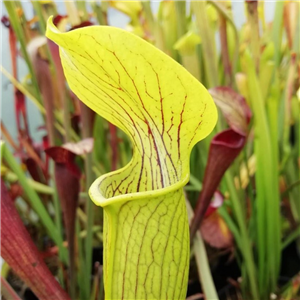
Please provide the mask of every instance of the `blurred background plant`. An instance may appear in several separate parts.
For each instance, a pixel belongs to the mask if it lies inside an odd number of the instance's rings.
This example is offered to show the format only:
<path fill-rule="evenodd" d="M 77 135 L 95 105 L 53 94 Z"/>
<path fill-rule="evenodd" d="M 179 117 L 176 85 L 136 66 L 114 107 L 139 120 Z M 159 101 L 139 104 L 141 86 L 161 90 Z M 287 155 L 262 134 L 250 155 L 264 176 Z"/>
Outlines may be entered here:
<path fill-rule="evenodd" d="M 263 1 L 246 1 L 239 4 L 239 14 L 245 13 L 246 19 L 242 26 L 236 26 L 237 22 L 233 15 L 234 2 L 226 1 L 103 1 L 67 1 L 58 3 L 51 1 L 4 1 L 1 31 L 7 31 L 9 37 L 1 42 L 9 44 L 10 54 L 2 56 L 3 64 L 11 59 L 11 70 L 1 67 L 3 76 L 1 138 L 6 143 L 1 145 L 1 256 L 5 261 L 1 272 L 2 294 L 5 299 L 36 299 L 32 292 L 40 299 L 66 299 L 67 295 L 50 278 L 53 274 L 72 299 L 104 299 L 102 275 L 102 210 L 90 201 L 87 192 L 94 178 L 123 166 L 131 159 L 132 149 L 129 140 L 124 133 L 86 107 L 67 87 L 61 65 L 57 46 L 44 37 L 47 18 L 53 14 L 55 23 L 63 32 L 94 24 L 113 25 L 113 16 L 125 19 L 124 28 L 153 44 L 179 62 L 209 90 L 219 109 L 219 121 L 212 135 L 195 146 L 191 156 L 191 175 L 189 184 L 185 187 L 188 211 L 191 224 L 192 248 L 187 299 L 297 299 L 299 295 L 300 210 L 299 83 L 300 71 L 299 54 L 299 1 L 276 2 L 272 22 L 267 22 L 265 16 L 270 4 Z M 9 85 L 13 86 L 14 112 L 10 111 L 3 92 Z M 43 125 L 33 128 L 38 118 Z"/>

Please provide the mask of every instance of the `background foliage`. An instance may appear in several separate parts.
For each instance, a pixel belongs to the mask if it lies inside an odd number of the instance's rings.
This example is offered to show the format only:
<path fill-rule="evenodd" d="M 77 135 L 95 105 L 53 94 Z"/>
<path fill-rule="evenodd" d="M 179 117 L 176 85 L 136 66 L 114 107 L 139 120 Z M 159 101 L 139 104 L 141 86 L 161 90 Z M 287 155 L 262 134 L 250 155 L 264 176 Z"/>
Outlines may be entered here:
<path fill-rule="evenodd" d="M 283 251 L 292 244 L 299 249 L 299 214 L 300 210 L 299 169 L 300 150 L 299 145 L 299 77 L 300 73 L 299 54 L 299 1 L 276 2 L 273 21 L 268 23 L 265 18 L 267 4 L 262 1 L 244 1 L 246 21 L 240 28 L 236 26 L 230 1 L 160 1 L 157 14 L 153 14 L 149 1 L 64 2 L 65 15 L 59 15 L 56 4 L 51 1 L 32 1 L 30 5 L 34 12 L 33 18 L 27 18 L 21 1 L 4 1 L 7 16 L 2 16 L 3 30 L 8 30 L 10 55 L 12 70 L 8 71 L 1 66 L 4 81 L 14 87 L 14 102 L 17 137 L 12 136 L 11 125 L 1 121 L 1 138 L 6 142 L 1 148 L 1 176 L 2 186 L 1 197 L 12 199 L 17 210 L 35 245 L 29 242 L 21 228 L 10 235 L 8 215 L 3 214 L 1 219 L 2 257 L 8 262 L 11 257 L 10 266 L 37 295 L 37 284 L 31 281 L 32 265 L 26 265 L 25 249 L 34 253 L 36 246 L 63 288 L 75 299 L 103 299 L 102 266 L 102 211 L 89 200 L 87 190 L 96 177 L 125 165 L 131 159 L 132 147 L 125 134 L 84 106 L 69 89 L 65 81 L 56 46 L 44 37 L 47 17 L 54 14 L 57 27 L 64 31 L 95 24 L 111 25 L 110 12 L 114 10 L 127 16 L 128 23 L 125 28 L 150 42 L 180 63 L 209 89 L 219 109 L 219 120 L 215 130 L 209 138 L 196 145 L 191 156 L 191 179 L 185 189 L 192 233 L 197 231 L 191 255 L 189 296 L 199 300 L 203 292 L 208 299 L 230 297 L 234 299 L 266 299 L 275 294 L 284 299 L 296 299 L 299 288 L 299 276 L 292 278 L 298 270 L 290 271 L 288 280 L 284 279 Z M 215 283 L 219 275 L 214 271 L 227 254 L 238 263 L 239 271 L 230 281 L 231 289 L 214 287 L 208 263 L 210 263 Z M 10 268 L 5 264 L 2 269 L 2 290 L 7 299 L 13 295 L 6 278 L 24 298 L 24 284 L 12 284 Z M 44 125 L 33 129 L 31 109 L 36 111 Z M 192 290 L 192 283 L 198 281 L 198 273 L 203 289 Z M 5 252 L 14 241 L 20 246 Z M 21 74 L 25 63 L 29 74 Z M 37 133 L 43 137 L 41 141 L 35 138 Z M 2 115 L 7 113 L 3 105 Z M 54 293 L 50 286 L 48 294 Z M 225 273 L 224 278 L 233 276 Z M 213 203 L 207 208 L 212 197 Z"/>

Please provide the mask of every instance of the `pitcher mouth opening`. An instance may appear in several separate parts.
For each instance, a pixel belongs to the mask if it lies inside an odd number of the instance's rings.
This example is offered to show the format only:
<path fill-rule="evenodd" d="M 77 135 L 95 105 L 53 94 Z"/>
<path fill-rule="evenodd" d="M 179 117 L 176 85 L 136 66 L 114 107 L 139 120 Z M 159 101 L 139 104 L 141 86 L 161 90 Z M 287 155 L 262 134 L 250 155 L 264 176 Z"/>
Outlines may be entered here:
<path fill-rule="evenodd" d="M 106 194 L 100 186 L 107 177 L 119 172 L 119 170 L 106 174 L 96 179 L 92 184 L 89 190 L 89 195 L 92 201 L 98 206 L 105 207 L 110 205 L 122 203 L 126 201 L 130 201 L 161 196 L 184 187 L 188 183 L 189 179 L 189 173 L 187 173 L 185 177 L 182 178 L 177 182 L 169 186 L 157 189 L 145 191 L 128 193 L 120 194 L 116 196 L 110 197 L 106 197 Z"/>
<path fill-rule="evenodd" d="M 190 171 L 189 170 L 189 164 L 178 165 L 178 177 L 171 181 L 169 181 L 167 185 L 160 185 L 156 182 L 152 183 L 150 178 L 144 179 L 140 185 L 138 185 L 138 180 L 134 181 L 136 178 L 135 174 L 150 174 L 149 167 L 142 163 L 138 156 L 140 154 L 134 149 L 132 158 L 128 164 L 124 167 L 101 176 L 94 181 L 89 190 L 89 195 L 92 201 L 97 205 L 102 207 L 106 207 L 113 204 L 114 205 L 128 201 L 155 197 L 167 194 L 183 187 L 188 183 Z M 163 177 L 170 178 L 172 169 L 167 175 L 166 170 L 159 169 Z"/>

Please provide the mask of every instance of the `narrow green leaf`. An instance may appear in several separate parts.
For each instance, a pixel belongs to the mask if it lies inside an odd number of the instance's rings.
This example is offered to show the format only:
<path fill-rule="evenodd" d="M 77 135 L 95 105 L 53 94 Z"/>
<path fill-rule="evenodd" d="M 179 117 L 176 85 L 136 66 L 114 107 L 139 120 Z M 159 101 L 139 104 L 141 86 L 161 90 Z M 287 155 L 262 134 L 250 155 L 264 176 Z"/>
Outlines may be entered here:
<path fill-rule="evenodd" d="M 280 205 L 278 168 L 275 151 L 272 147 L 271 134 L 269 124 L 268 124 L 266 111 L 262 94 L 251 55 L 249 51 L 245 51 L 245 58 L 247 65 L 248 85 L 252 108 L 255 117 L 254 120 L 255 138 L 254 143 L 257 162 L 256 181 L 256 188 L 257 192 L 256 203 L 257 227 L 258 245 L 259 274 L 260 292 L 262 297 L 266 297 L 266 291 L 274 291 L 279 273 L 280 263 L 281 240 L 280 233 Z"/>
<path fill-rule="evenodd" d="M 208 17 L 206 13 L 206 1 L 191 1 L 191 7 L 196 17 L 196 22 L 199 33 L 202 43 L 204 60 L 205 70 L 208 80 L 208 87 L 214 87 L 218 85 L 218 71 L 217 60 L 218 62 L 217 56 L 215 42 L 212 36 L 214 36 L 214 32 L 209 23 Z"/>
<path fill-rule="evenodd" d="M 4 1 L 5 6 L 9 15 L 10 21 L 16 35 L 20 44 L 22 53 L 28 67 L 31 77 L 32 82 L 35 90 L 36 95 L 35 95 L 39 102 L 40 103 L 42 103 L 41 94 L 38 85 L 37 79 L 33 68 L 32 63 L 27 52 L 26 47 L 25 33 L 23 32 L 22 25 L 20 21 L 20 19 L 17 14 L 16 3 L 15 1 Z"/>
<path fill-rule="evenodd" d="M 204 242 L 202 238 L 199 229 L 195 236 L 193 245 L 197 266 L 198 272 L 201 283 L 202 288 L 204 292 L 206 299 L 211 299 L 218 300 L 219 298 L 215 287 L 210 269 L 209 263 Z M 186 199 L 186 204 L 188 216 L 190 222 L 194 217 L 193 209 L 188 201 Z"/>

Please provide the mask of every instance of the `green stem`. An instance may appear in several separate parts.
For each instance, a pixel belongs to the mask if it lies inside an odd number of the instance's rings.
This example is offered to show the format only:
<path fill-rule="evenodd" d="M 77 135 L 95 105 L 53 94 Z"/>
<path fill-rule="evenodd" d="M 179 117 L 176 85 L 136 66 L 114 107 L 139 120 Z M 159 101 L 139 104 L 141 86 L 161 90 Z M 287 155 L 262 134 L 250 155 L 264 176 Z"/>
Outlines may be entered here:
<path fill-rule="evenodd" d="M 247 4 L 247 9 L 248 13 L 247 18 L 248 16 L 248 22 L 251 29 L 251 37 L 250 42 L 251 46 L 251 50 L 255 63 L 255 67 L 257 72 L 258 71 L 260 56 L 260 45 L 259 26 L 258 11 L 257 9 L 258 5 L 258 1 L 249 1 L 245 4 Z"/>
<path fill-rule="evenodd" d="M 36 15 L 37 15 L 39 20 L 38 23 L 41 32 L 44 36 L 46 29 L 46 23 L 43 15 L 42 8 L 42 4 L 38 1 L 33 1 L 31 2 L 35 11 Z"/>
<path fill-rule="evenodd" d="M 19 41 L 22 53 L 28 67 L 31 77 L 32 82 L 35 90 L 37 99 L 38 99 L 39 103 L 42 103 L 42 100 L 40 91 L 35 73 L 30 59 L 27 52 L 26 48 L 26 44 L 25 35 L 22 29 L 22 26 L 16 12 L 16 3 L 13 1 L 4 1 L 5 6 L 9 15 L 10 21 L 10 22 Z"/>
<path fill-rule="evenodd" d="M 86 266 L 83 250 L 83 240 L 80 236 L 80 224 L 78 219 L 76 219 L 76 234 L 78 249 L 78 257 L 77 255 L 79 268 L 78 277 L 78 282 L 80 297 L 80 299 L 90 299 L 89 294 L 87 290 L 86 279 L 86 272 L 85 274 Z"/>
<path fill-rule="evenodd" d="M 228 212 L 224 204 L 218 208 L 218 213 L 223 219 L 227 225 L 234 237 L 235 242 L 237 245 L 239 249 L 243 249 L 242 241 L 239 230 L 234 221 Z"/>
<path fill-rule="evenodd" d="M 204 242 L 199 231 L 197 231 L 193 243 L 194 252 L 196 260 L 199 277 L 206 299 L 210 299 L 219 300 L 218 296 L 213 280 L 205 247 Z M 186 198 L 186 206 L 188 215 L 189 223 L 193 219 L 194 215 L 193 210 L 188 200 Z"/>
<path fill-rule="evenodd" d="M 53 200 L 55 212 L 55 221 L 56 227 L 59 235 L 63 240 L 62 229 L 61 210 L 61 208 L 58 196 L 56 187 L 54 185 L 53 190 Z M 58 249 L 59 251 L 58 253 L 60 261 L 63 261 L 63 252 L 67 250 L 66 249 L 63 245 L 62 243 L 58 245 Z M 64 285 L 64 280 L 62 270 L 60 269 L 58 273 L 60 283 L 63 285 Z M 54 163 L 51 159 L 50 164 L 51 175 L 52 174 L 54 174 Z M 54 179 L 53 182 L 55 182 Z"/>
<path fill-rule="evenodd" d="M 291 149 L 289 141 L 290 136 L 291 116 L 291 99 L 294 94 L 295 77 L 297 70 L 297 66 L 296 53 L 292 53 L 290 59 L 288 74 L 286 81 L 286 86 L 284 94 L 284 114 L 283 135 L 282 139 L 283 143 L 283 151 L 284 155 L 283 160 L 283 165 L 285 164 L 291 151 Z"/>
<path fill-rule="evenodd" d="M 30 178 L 27 178 L 27 184 L 33 189 L 37 192 L 40 193 L 48 195 L 53 195 L 54 191 L 54 189 L 53 188 L 36 181 Z M 5 180 L 11 183 L 17 182 L 18 180 L 18 178 L 16 174 L 10 171 L 5 171 L 3 175 L 1 176 L 4 176 Z"/>
<path fill-rule="evenodd" d="M 233 77 L 231 65 L 229 55 L 228 47 L 227 34 L 227 30 L 226 26 L 227 26 L 226 18 L 222 15 L 220 15 L 220 28 L 219 33 L 220 31 L 221 50 L 221 54 L 224 67 L 225 77 L 225 84 L 229 86 L 232 86 L 233 81 Z"/>
<path fill-rule="evenodd" d="M 272 36 L 273 41 L 275 48 L 274 58 L 275 62 L 276 69 L 277 69 L 280 63 L 281 50 L 282 32 L 283 12 L 283 10 L 285 2 L 283 1 L 277 1 L 276 4 L 275 9 L 275 13 L 273 21 Z"/>
<path fill-rule="evenodd" d="M 65 143 L 69 142 L 71 140 L 71 136 L 72 130 L 70 120 L 69 104 L 69 100 L 67 96 L 65 94 L 62 98 L 63 110 L 63 123 L 65 131 L 65 134 L 64 139 Z"/>
<path fill-rule="evenodd" d="M 149 28 L 152 33 L 152 35 L 155 31 L 155 22 L 152 11 L 150 1 L 142 1 L 141 3 L 143 8 L 143 12 L 144 12 L 147 23 Z"/>
<path fill-rule="evenodd" d="M 177 21 L 177 34 L 178 38 L 179 38 L 184 35 L 187 31 L 187 27 L 186 8 L 186 1 L 176 1 L 174 2 L 175 6 L 175 9 Z"/>
<path fill-rule="evenodd" d="M 213 40 L 214 33 L 211 27 L 210 27 L 208 18 L 206 12 L 206 1 L 192 1 L 191 6 L 196 17 L 196 22 L 200 36 L 202 41 L 204 61 L 205 70 L 208 80 L 208 87 L 213 87 L 218 85 L 218 78 L 219 78 L 217 62 L 218 62 L 215 44 L 214 38 Z"/>
<path fill-rule="evenodd" d="M 280 263 L 281 240 L 280 233 L 280 224 L 281 220 L 280 213 L 280 203 L 279 186 L 277 153 L 277 144 L 273 150 L 270 128 L 267 119 L 266 111 L 260 87 L 251 55 L 247 50 L 245 53 L 245 60 L 247 67 L 248 80 L 251 103 L 255 118 L 254 126 L 255 136 L 254 142 L 257 161 L 256 180 L 257 195 L 256 199 L 257 229 L 258 245 L 259 273 L 260 291 L 262 296 L 266 297 L 269 293 L 274 291 L 279 273 Z"/>
<path fill-rule="evenodd" d="M 199 231 L 196 234 L 194 241 L 194 248 L 197 267 L 199 275 L 205 295 L 207 299 L 214 299 L 219 300 L 218 295 L 215 287 L 213 281 L 212 277 L 205 247 L 204 243 Z"/>
<path fill-rule="evenodd" d="M 91 285 L 90 280 L 92 269 L 92 253 L 93 231 L 92 229 L 94 221 L 94 214 L 95 206 L 93 202 L 89 199 L 87 199 L 85 208 L 87 219 L 87 234 L 85 242 L 85 249 L 86 281 L 86 286 L 87 294 L 90 295 L 91 289 Z M 88 138 L 92 136 L 91 119 L 91 110 L 86 106 L 82 102 L 81 105 L 82 121 L 83 127 L 82 134 L 83 138 Z M 93 162 L 92 157 L 92 153 L 88 153 L 86 156 L 85 161 L 86 188 L 87 192 L 92 183 L 94 179 L 94 175 L 92 169 Z"/>
<path fill-rule="evenodd" d="M 256 270 L 253 256 L 251 243 L 247 229 L 246 218 L 245 214 L 243 213 L 243 209 L 240 201 L 237 194 L 230 171 L 225 172 L 225 179 L 230 195 L 230 200 L 232 204 L 233 211 L 240 231 L 240 244 L 241 248 L 240 250 L 244 258 L 244 263 L 247 270 L 246 274 L 248 275 L 249 279 L 250 288 L 253 299 L 259 299 L 259 295 L 258 290 L 256 276 Z"/>
<path fill-rule="evenodd" d="M 39 25 L 42 35 L 45 35 L 46 29 L 46 22 L 43 14 L 42 5 L 39 1 L 33 1 L 31 2 L 36 13 L 39 19 Z M 46 52 L 47 58 L 49 62 L 49 66 L 52 77 L 53 76 L 55 75 L 56 70 L 54 66 L 54 62 L 49 48 L 48 43 L 46 43 Z"/>

